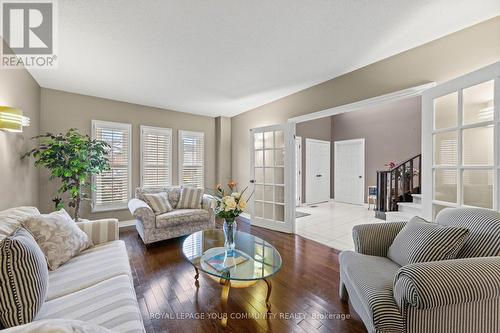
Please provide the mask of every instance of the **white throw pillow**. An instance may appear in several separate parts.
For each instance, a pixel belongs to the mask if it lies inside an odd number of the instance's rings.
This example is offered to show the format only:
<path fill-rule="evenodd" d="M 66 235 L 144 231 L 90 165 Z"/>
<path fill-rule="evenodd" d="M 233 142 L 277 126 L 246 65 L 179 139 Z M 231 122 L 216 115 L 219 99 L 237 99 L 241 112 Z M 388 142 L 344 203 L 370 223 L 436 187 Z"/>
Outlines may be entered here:
<path fill-rule="evenodd" d="M 87 234 L 80 229 L 65 210 L 61 209 L 60 211 L 28 217 L 22 222 L 23 226 L 31 232 L 46 258 L 50 270 L 54 270 L 84 250 L 94 245 Z"/>

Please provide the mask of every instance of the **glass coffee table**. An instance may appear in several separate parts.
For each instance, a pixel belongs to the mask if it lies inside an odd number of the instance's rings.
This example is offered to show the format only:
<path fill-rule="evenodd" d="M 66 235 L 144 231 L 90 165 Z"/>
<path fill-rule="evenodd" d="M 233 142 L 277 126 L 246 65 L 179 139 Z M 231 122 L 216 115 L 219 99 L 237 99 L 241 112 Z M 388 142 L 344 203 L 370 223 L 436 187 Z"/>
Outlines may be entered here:
<path fill-rule="evenodd" d="M 282 262 L 279 252 L 269 243 L 248 233 L 237 231 L 235 241 L 235 250 L 225 250 L 224 245 L 224 234 L 222 230 L 216 229 L 210 229 L 193 233 L 184 240 L 182 250 L 184 255 L 195 268 L 195 285 L 199 288 L 199 270 L 204 273 L 222 286 L 221 303 L 223 315 L 221 321 L 223 327 L 227 326 L 227 304 L 230 288 L 247 288 L 262 280 L 267 284 L 266 306 L 270 312 L 271 305 L 269 301 L 272 289 L 271 282 L 269 278 L 280 270 Z"/>

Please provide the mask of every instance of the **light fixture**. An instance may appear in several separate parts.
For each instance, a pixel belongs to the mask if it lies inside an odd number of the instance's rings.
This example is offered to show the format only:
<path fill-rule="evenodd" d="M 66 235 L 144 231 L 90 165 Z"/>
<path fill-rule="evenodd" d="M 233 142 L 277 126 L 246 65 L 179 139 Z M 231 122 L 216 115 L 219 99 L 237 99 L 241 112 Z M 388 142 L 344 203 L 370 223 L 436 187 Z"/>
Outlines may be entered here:
<path fill-rule="evenodd" d="M 22 128 L 30 125 L 30 120 L 28 117 L 24 116 L 22 110 L 10 107 L 4 106 L 0 106 L 0 130 L 3 130 L 11 132 L 22 132 Z"/>

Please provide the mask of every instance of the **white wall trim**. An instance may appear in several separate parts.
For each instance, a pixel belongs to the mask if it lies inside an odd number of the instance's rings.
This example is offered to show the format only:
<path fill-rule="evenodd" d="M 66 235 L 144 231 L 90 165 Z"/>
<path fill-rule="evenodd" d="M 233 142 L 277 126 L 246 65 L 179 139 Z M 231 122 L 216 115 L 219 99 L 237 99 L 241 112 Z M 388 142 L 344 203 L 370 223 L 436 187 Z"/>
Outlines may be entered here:
<path fill-rule="evenodd" d="M 427 90 L 435 86 L 436 82 L 431 82 L 424 84 L 386 94 L 347 104 L 316 112 L 311 113 L 288 119 L 288 123 L 298 123 L 317 119 L 331 116 L 343 113 L 355 111 L 369 107 L 377 106 L 386 103 L 422 95 Z"/>

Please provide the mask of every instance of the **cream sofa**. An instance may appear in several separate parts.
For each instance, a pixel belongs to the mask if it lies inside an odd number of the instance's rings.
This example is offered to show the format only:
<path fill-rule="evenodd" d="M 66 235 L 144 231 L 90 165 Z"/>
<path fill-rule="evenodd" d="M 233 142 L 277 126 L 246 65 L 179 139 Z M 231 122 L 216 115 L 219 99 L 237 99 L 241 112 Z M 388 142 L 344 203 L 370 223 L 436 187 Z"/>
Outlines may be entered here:
<path fill-rule="evenodd" d="M 180 198 L 181 190 L 181 186 L 168 186 L 166 187 L 136 188 L 135 195 L 136 197 L 130 200 L 128 206 L 130 211 L 136 220 L 136 228 L 144 243 L 148 244 L 193 233 L 198 231 L 215 227 L 215 214 L 213 209 L 214 197 L 205 194 L 202 199 L 201 209 L 175 209 Z M 156 216 L 144 199 L 143 194 L 148 193 L 158 193 L 163 192 L 168 193 L 169 202 L 175 210 Z"/>
<path fill-rule="evenodd" d="M 52 321 L 56 323 L 62 319 L 69 319 L 82 321 L 97 325 L 113 332 L 130 333 L 137 333 L 145 331 L 133 284 L 133 279 L 124 242 L 118 239 L 118 221 L 114 219 L 101 220 L 77 223 L 80 228 L 90 236 L 95 246 L 84 251 L 54 271 L 49 271 L 49 285 L 47 297 L 34 322 L 24 325 L 8 329 L 1 332 L 38 332 L 41 321 L 47 323 Z M 20 221 L 27 216 L 40 214 L 36 207 L 17 207 L 0 212 L 0 240 L 11 233 L 20 225 Z"/>

